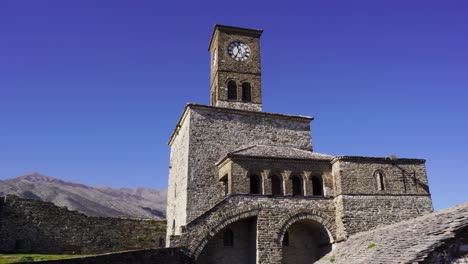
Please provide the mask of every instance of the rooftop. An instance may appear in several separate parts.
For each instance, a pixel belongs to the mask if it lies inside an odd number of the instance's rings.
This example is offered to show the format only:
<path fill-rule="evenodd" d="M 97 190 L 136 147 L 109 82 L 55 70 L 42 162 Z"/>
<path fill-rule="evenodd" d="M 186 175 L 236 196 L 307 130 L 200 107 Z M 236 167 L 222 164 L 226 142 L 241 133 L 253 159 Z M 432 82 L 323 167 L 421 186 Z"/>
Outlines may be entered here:
<path fill-rule="evenodd" d="M 345 263 L 416 263 L 422 261 L 427 258 L 429 254 L 445 243 L 448 240 L 455 237 L 456 233 L 464 228 L 468 227 L 468 202 L 463 204 L 444 210 L 422 216 L 395 224 L 386 226 L 369 231 L 350 236 L 345 242 L 337 245 L 337 248 L 315 263 L 332 263 L 336 264 Z"/>
<path fill-rule="evenodd" d="M 313 152 L 312 151 L 283 146 L 256 145 L 251 145 L 249 146 L 245 146 L 238 149 L 229 153 L 219 161 L 216 163 L 217 165 L 221 163 L 226 159 L 232 157 L 256 158 L 279 159 L 306 160 L 310 160 L 331 161 L 334 157 L 329 155 Z"/>

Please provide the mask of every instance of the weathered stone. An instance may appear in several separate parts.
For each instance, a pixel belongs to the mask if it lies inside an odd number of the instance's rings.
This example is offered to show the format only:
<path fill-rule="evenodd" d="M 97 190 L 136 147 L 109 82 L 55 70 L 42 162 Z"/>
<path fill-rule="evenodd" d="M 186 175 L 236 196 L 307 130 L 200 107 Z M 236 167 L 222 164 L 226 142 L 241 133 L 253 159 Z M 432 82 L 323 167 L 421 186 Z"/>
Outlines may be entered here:
<path fill-rule="evenodd" d="M 91 217 L 75 211 L 70 211 L 64 207 L 58 207 L 51 203 L 28 199 L 24 199 L 13 195 L 0 198 L 0 252 L 17 253 L 17 252 L 32 253 L 65 254 L 89 254 L 111 252 L 126 250 L 161 247 L 164 241 L 165 231 L 165 221 L 155 220 L 127 219 L 104 217 Z"/>

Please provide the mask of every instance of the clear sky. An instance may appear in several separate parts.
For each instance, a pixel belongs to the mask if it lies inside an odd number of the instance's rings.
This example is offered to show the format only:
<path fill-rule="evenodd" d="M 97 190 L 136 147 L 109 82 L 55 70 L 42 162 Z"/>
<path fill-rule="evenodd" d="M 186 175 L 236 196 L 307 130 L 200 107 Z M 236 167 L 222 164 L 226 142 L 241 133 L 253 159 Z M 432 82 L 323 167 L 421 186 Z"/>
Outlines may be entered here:
<path fill-rule="evenodd" d="M 264 111 L 315 116 L 312 132 L 314 151 L 336 155 L 354 155 L 411 157 L 427 159 L 428 175 L 435 208 L 442 209 L 468 200 L 468 103 L 468 0 L 420 1 L 397 0 L 341 1 L 201 1 L 69 0 L 1 0 L 0 5 L 0 180 L 34 172 L 38 172 L 62 179 L 98 186 L 167 188 L 169 148 L 167 142 L 187 101 L 209 104 L 209 63 L 208 42 L 215 23 L 265 29 L 262 39 L 263 100 Z"/>

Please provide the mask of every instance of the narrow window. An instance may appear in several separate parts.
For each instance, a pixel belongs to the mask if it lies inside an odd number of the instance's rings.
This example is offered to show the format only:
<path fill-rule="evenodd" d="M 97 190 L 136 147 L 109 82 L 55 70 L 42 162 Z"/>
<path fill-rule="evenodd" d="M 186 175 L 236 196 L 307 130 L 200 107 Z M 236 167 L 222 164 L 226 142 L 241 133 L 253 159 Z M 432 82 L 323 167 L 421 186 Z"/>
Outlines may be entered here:
<path fill-rule="evenodd" d="M 175 233 L 175 220 L 174 218 L 172 225 L 172 232 L 174 236 Z"/>
<path fill-rule="evenodd" d="M 377 186 L 378 190 L 385 190 L 385 186 L 384 175 L 381 171 L 377 171 L 375 174 L 375 175 L 377 182 Z"/>
<path fill-rule="evenodd" d="M 250 102 L 251 100 L 251 86 L 249 82 L 244 82 L 242 85 L 242 101 L 246 102 Z"/>
<path fill-rule="evenodd" d="M 225 175 L 223 178 L 222 182 L 224 187 L 224 193 L 225 197 L 227 194 L 228 196 L 229 190 L 228 175 Z"/>
<path fill-rule="evenodd" d="M 316 196 L 322 196 L 323 194 L 323 189 L 322 182 L 318 176 L 313 176 L 312 179 L 313 195 Z"/>
<path fill-rule="evenodd" d="M 292 183 L 293 195 L 303 195 L 302 189 L 301 182 L 300 178 L 296 176 L 293 176 L 292 179 Z"/>
<path fill-rule="evenodd" d="M 289 234 L 287 230 L 284 235 L 282 245 L 285 246 L 289 246 Z"/>
<path fill-rule="evenodd" d="M 228 82 L 228 100 L 237 100 L 237 86 L 235 82 L 235 81 L 232 80 Z"/>
<path fill-rule="evenodd" d="M 275 175 L 273 175 L 271 179 L 272 189 L 272 194 L 275 195 L 282 195 L 281 190 L 281 181 L 279 177 Z"/>
<path fill-rule="evenodd" d="M 233 233 L 232 229 L 228 228 L 225 228 L 223 232 L 223 242 L 224 246 L 228 246 L 232 247 L 234 243 L 233 244 L 234 240 Z"/>
<path fill-rule="evenodd" d="M 261 186 L 259 177 L 257 175 L 254 175 L 250 176 L 250 193 L 253 194 L 261 194 Z"/>

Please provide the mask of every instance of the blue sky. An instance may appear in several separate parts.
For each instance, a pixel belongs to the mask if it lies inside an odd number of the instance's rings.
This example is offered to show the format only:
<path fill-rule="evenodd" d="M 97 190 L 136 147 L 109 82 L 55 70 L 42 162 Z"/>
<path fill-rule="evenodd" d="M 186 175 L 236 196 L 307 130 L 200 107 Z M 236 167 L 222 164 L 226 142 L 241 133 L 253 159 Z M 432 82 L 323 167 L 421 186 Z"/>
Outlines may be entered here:
<path fill-rule="evenodd" d="M 442 209 L 468 200 L 467 118 L 468 114 L 468 2 L 463 0 L 433 1 L 285 1 L 275 3 L 271 1 L 123 1 L 117 0 L 43 1 L 0 1 L 0 180 L 34 172 L 38 172 L 67 180 L 102 186 L 167 188 L 169 148 L 166 143 L 187 101 L 209 104 L 209 63 L 208 42 L 215 23 L 265 29 L 262 39 L 263 102 L 265 111 L 313 116 L 312 133 L 314 151 L 337 155 L 353 155 L 413 157 L 426 159 L 431 191 L 436 209 Z"/>

